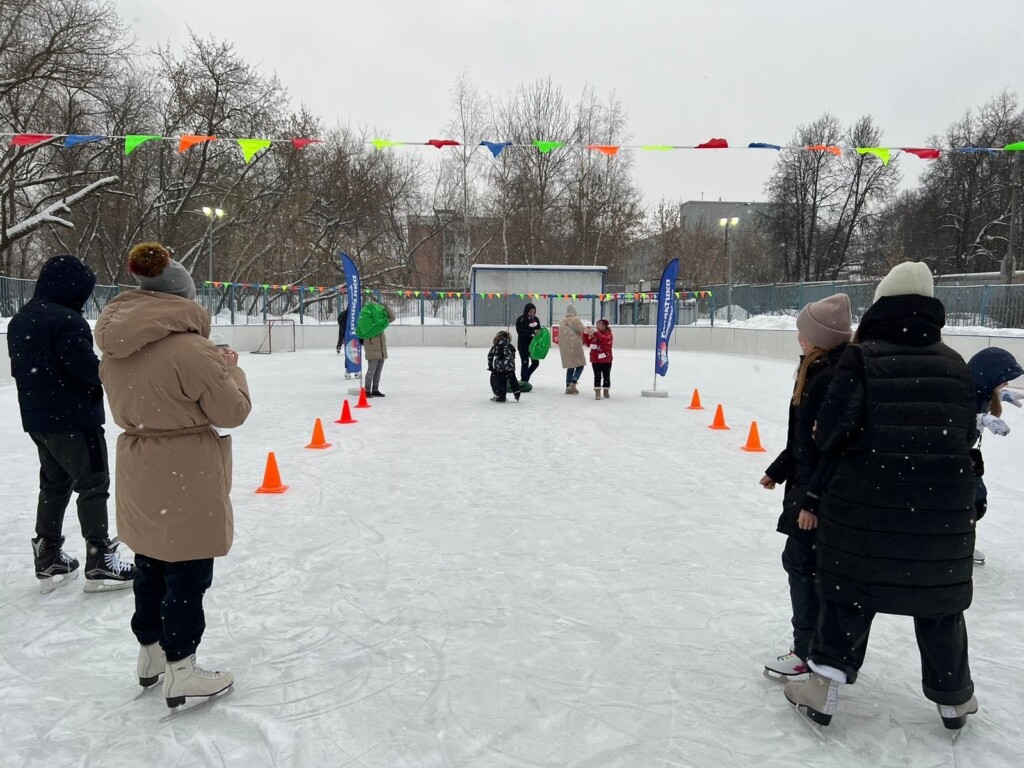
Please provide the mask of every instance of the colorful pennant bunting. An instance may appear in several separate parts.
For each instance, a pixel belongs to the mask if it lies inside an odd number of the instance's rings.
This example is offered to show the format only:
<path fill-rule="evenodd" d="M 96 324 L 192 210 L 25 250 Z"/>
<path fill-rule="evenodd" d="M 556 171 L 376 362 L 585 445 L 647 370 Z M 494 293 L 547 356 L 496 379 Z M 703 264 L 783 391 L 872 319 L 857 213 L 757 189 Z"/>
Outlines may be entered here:
<path fill-rule="evenodd" d="M 888 148 L 868 147 L 857 147 L 856 152 L 861 155 L 870 154 L 879 158 L 883 163 L 886 167 L 890 161 L 890 151 Z"/>
<path fill-rule="evenodd" d="M 193 146 L 204 143 L 217 140 L 215 136 L 199 135 L 182 135 L 179 140 L 178 154 L 181 154 L 185 152 Z"/>
<path fill-rule="evenodd" d="M 292 138 L 291 143 L 294 149 L 301 150 L 312 144 L 319 143 L 320 139 L 310 138 Z"/>
<path fill-rule="evenodd" d="M 748 148 L 753 149 L 770 149 L 779 151 L 783 148 L 779 145 L 761 142 L 753 142 L 748 144 Z"/>
<path fill-rule="evenodd" d="M 813 145 L 805 147 L 809 151 L 814 151 L 827 152 L 836 156 L 841 156 L 842 152 L 840 147 L 829 145 Z"/>
<path fill-rule="evenodd" d="M 270 140 L 258 139 L 236 139 L 237 143 L 243 152 L 244 163 L 249 164 L 255 155 L 260 151 L 269 147 L 273 144 Z"/>
<path fill-rule="evenodd" d="M 10 141 L 10 145 L 21 147 L 30 146 L 44 142 L 55 137 L 51 134 L 22 133 L 13 135 Z"/>
<path fill-rule="evenodd" d="M 430 139 L 424 144 L 440 149 L 448 147 L 460 146 L 460 143 L 454 140 L 446 139 Z"/>
<path fill-rule="evenodd" d="M 564 147 L 566 143 L 557 141 L 549 141 L 535 140 L 531 143 L 542 154 L 546 154 L 555 149 Z"/>
<path fill-rule="evenodd" d="M 485 146 L 491 152 L 493 157 L 497 158 L 505 148 L 511 146 L 511 142 L 497 142 L 481 141 L 480 146 Z"/>
<path fill-rule="evenodd" d="M 68 135 L 65 140 L 64 145 L 66 148 L 89 143 L 100 141 L 106 138 L 104 135 Z"/>
<path fill-rule="evenodd" d="M 143 143 L 153 140 L 161 139 L 163 137 L 156 135 L 126 135 L 124 141 L 124 151 L 126 155 L 131 154 L 131 152 Z"/>
<path fill-rule="evenodd" d="M 704 143 L 698 145 L 694 148 L 698 149 L 725 149 L 729 148 L 727 140 L 720 138 L 713 138 Z"/>
<path fill-rule="evenodd" d="M 931 160 L 932 159 L 938 159 L 941 153 L 939 149 L 931 148 L 915 148 L 901 147 L 900 150 L 907 153 L 914 155 L 921 159 Z"/>
<path fill-rule="evenodd" d="M 586 150 L 596 151 L 610 157 L 615 156 L 619 151 L 620 147 L 618 146 L 590 144 L 586 146 Z"/>

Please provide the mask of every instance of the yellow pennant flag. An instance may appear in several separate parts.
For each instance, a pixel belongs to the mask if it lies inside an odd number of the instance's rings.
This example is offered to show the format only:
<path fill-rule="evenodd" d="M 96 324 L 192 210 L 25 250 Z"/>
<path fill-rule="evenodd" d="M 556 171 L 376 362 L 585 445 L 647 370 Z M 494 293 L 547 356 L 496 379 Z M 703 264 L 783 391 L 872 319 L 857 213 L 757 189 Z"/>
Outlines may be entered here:
<path fill-rule="evenodd" d="M 247 165 L 259 151 L 270 147 L 272 143 L 270 140 L 258 139 L 236 139 L 243 153 L 244 161 Z"/>

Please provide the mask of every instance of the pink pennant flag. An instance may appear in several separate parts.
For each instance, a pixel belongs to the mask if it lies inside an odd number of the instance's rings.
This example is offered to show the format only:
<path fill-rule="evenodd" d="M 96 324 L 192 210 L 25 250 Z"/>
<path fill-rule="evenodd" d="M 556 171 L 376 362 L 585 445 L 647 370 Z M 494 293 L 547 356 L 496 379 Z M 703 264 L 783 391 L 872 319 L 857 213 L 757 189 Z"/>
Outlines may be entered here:
<path fill-rule="evenodd" d="M 294 138 L 290 140 L 292 145 L 296 150 L 300 150 L 312 144 L 321 142 L 320 140 L 315 138 Z"/>
<path fill-rule="evenodd" d="M 14 135 L 10 141 L 10 145 L 15 146 L 29 146 L 43 142 L 53 138 L 53 135 L 47 134 L 37 134 L 26 133 Z"/>

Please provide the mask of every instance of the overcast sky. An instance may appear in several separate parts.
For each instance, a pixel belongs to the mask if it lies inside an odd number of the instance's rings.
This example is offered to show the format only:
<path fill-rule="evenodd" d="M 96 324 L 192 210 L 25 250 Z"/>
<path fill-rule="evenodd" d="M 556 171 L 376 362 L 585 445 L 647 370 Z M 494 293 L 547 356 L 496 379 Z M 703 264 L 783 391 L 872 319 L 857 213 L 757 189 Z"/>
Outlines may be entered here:
<path fill-rule="evenodd" d="M 1024 0 L 857 0 L 850 2 L 791 0 L 638 0 L 632 3 L 602 0 L 172 0 L 115 0 L 143 47 L 166 41 L 178 48 L 189 29 L 232 41 L 243 58 L 279 75 L 295 104 L 305 103 L 328 125 L 377 126 L 399 141 L 439 138 L 449 118 L 450 87 L 465 69 L 483 92 L 503 96 L 522 84 L 549 76 L 573 100 L 588 83 L 600 94 L 614 92 L 627 110 L 634 143 L 692 145 L 719 136 L 738 146 L 754 141 L 787 144 L 797 126 L 832 110 L 845 125 L 870 112 L 882 128 L 886 145 L 920 146 L 971 107 L 977 107 L 1007 87 L 1024 96 Z M 645 198 L 760 200 L 775 157 L 771 151 L 636 153 L 635 173 Z M 903 157 L 905 184 L 912 184 L 924 161 Z M 400 148 L 392 151 L 425 152 L 435 149 Z"/>

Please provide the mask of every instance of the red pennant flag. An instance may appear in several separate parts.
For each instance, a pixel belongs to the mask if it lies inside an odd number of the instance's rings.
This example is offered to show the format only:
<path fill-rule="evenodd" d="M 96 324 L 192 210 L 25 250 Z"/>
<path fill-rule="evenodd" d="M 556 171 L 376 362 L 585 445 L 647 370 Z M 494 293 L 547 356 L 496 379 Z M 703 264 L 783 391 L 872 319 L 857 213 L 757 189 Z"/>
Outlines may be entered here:
<path fill-rule="evenodd" d="M 922 159 L 930 160 L 931 159 L 938 159 L 941 153 L 939 149 L 929 148 L 909 148 L 901 147 L 900 150 L 916 156 Z"/>
<path fill-rule="evenodd" d="M 43 142 L 53 138 L 53 135 L 47 134 L 32 134 L 27 133 L 11 136 L 10 145 L 15 146 L 29 146 Z"/>
<path fill-rule="evenodd" d="M 710 140 L 701 144 L 697 145 L 696 149 L 723 149 L 729 147 L 727 140 L 720 138 L 711 138 Z"/>
<path fill-rule="evenodd" d="M 194 145 L 216 140 L 216 136 L 188 135 L 184 135 L 180 137 L 179 146 L 179 154 L 185 152 Z"/>
<path fill-rule="evenodd" d="M 457 146 L 461 145 L 457 141 L 448 139 L 432 139 L 424 143 L 439 149 L 451 146 Z"/>
<path fill-rule="evenodd" d="M 296 150 L 300 150 L 312 144 L 321 142 L 319 139 L 311 138 L 294 138 L 290 140 L 292 145 Z"/>
<path fill-rule="evenodd" d="M 822 145 L 812 145 L 805 148 L 810 151 L 822 151 L 830 153 L 836 156 L 840 156 L 842 154 L 842 150 L 838 146 Z"/>
<path fill-rule="evenodd" d="M 621 147 L 617 146 L 591 144 L 586 146 L 587 149 L 593 151 L 597 151 L 607 156 L 611 157 L 616 155 Z"/>

